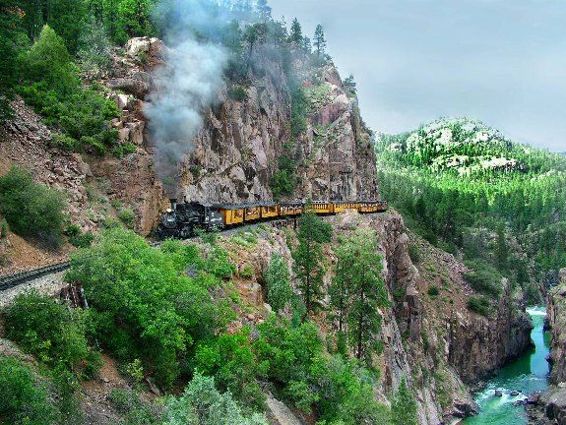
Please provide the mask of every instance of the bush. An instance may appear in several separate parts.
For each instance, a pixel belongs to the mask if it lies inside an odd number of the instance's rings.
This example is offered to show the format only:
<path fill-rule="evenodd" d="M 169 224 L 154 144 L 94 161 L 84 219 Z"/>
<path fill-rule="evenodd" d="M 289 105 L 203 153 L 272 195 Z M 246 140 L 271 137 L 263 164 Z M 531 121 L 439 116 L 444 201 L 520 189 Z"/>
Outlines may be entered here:
<path fill-rule="evenodd" d="M 295 161 L 290 156 L 289 147 L 285 146 L 285 151 L 278 160 L 278 169 L 274 174 L 270 182 L 270 187 L 273 193 L 274 199 L 279 199 L 283 196 L 287 196 L 292 195 L 296 187 L 297 183 L 296 171 L 297 165 Z"/>
<path fill-rule="evenodd" d="M 57 423 L 57 418 L 56 411 L 49 401 L 48 395 L 44 385 L 39 382 L 33 375 L 30 369 L 19 361 L 13 358 L 0 356 L 0 386 L 2 393 L 2 397 L 0 397 L 0 418 L 2 423 L 18 425 L 53 425 Z"/>
<path fill-rule="evenodd" d="M 488 300 L 483 296 L 472 296 L 468 301 L 467 305 L 468 309 L 474 312 L 487 317 L 491 311 L 491 306 Z"/>
<path fill-rule="evenodd" d="M 466 266 L 473 270 L 465 274 L 464 277 L 474 290 L 484 294 L 496 297 L 501 293 L 501 284 L 502 276 L 492 265 L 480 260 L 473 261 L 467 261 Z"/>
<path fill-rule="evenodd" d="M 124 208 L 118 213 L 118 217 L 121 222 L 129 229 L 133 229 L 135 222 L 135 214 L 133 210 L 129 208 Z"/>
<path fill-rule="evenodd" d="M 438 287 L 433 285 L 428 288 L 428 292 L 427 290 L 429 296 L 434 297 L 438 296 L 440 292 L 438 288 Z"/>
<path fill-rule="evenodd" d="M 121 425 L 157 425 L 163 423 L 162 412 L 153 406 L 145 404 L 141 401 L 139 397 L 134 391 L 126 389 L 113 389 L 109 395 L 108 398 L 115 410 L 125 417 Z"/>
<path fill-rule="evenodd" d="M 60 193 L 41 184 L 34 183 L 31 174 L 21 168 L 13 166 L 7 174 L 0 178 L 0 210 L 13 231 L 19 235 L 36 237 L 45 242 L 52 243 L 56 246 L 60 243 L 64 219 L 63 210 L 65 205 L 63 197 Z"/>
<path fill-rule="evenodd" d="M 73 258 L 71 269 L 68 273 L 68 279 L 82 283 L 93 312 L 93 326 L 99 340 L 122 362 L 129 363 L 138 358 L 144 362 L 144 369 L 153 371 L 159 384 L 169 388 L 181 374 L 191 372 L 182 366 L 186 364 L 190 348 L 200 340 L 210 338 L 223 318 L 212 301 L 207 289 L 212 278 L 204 268 L 203 262 L 199 257 L 196 265 L 188 263 L 196 256 L 194 247 L 187 247 L 177 242 L 171 242 L 160 249 L 150 247 L 144 239 L 122 228 L 114 228 L 105 231 L 91 248 L 79 251 Z M 185 273 L 194 268 L 194 273 Z"/>
<path fill-rule="evenodd" d="M 418 246 L 414 244 L 410 244 L 408 249 L 409 251 L 409 255 L 413 263 L 418 264 L 420 263 L 421 258 L 419 248 Z"/>
<path fill-rule="evenodd" d="M 65 234 L 72 245 L 79 248 L 85 248 L 90 246 L 94 240 L 94 235 L 90 232 L 83 233 L 78 225 L 70 225 L 65 229 Z"/>
<path fill-rule="evenodd" d="M 197 348 L 195 356 L 195 369 L 207 376 L 214 376 L 219 388 L 225 391 L 229 391 L 240 401 L 245 405 L 252 406 L 259 410 L 264 410 L 265 398 L 257 381 L 256 377 L 265 374 L 266 362 L 259 362 L 252 349 L 248 332 L 242 332 L 232 335 L 224 334 L 216 338 L 200 344 Z"/>
<path fill-rule="evenodd" d="M 245 101 L 248 97 L 248 95 L 247 90 L 243 87 L 239 85 L 236 85 L 229 90 L 229 94 L 230 98 L 236 101 L 241 102 Z"/>
<path fill-rule="evenodd" d="M 168 401 L 166 406 L 167 416 L 165 425 L 175 425 L 179 424 L 196 425 L 267 425 L 268 423 L 264 416 L 256 413 L 249 416 L 245 416 L 240 407 L 233 399 L 229 392 L 222 394 L 215 388 L 214 382 L 214 378 L 205 377 L 197 373 L 187 387 L 183 395 L 177 398 L 171 397 Z"/>
<path fill-rule="evenodd" d="M 240 277 L 246 279 L 251 279 L 255 274 L 255 269 L 253 265 L 248 263 L 245 263 L 241 269 L 240 268 L 239 275 Z"/>
<path fill-rule="evenodd" d="M 417 413 L 417 405 L 414 396 L 408 387 L 407 387 L 405 379 L 401 379 L 401 383 L 392 403 L 392 413 L 393 425 L 418 425 L 419 423 Z"/>
<path fill-rule="evenodd" d="M 265 276 L 265 280 L 267 288 L 267 300 L 275 312 L 278 312 L 284 309 L 287 303 L 291 302 L 294 294 L 290 282 L 289 268 L 283 257 L 277 254 L 274 254 L 271 259 Z"/>
<path fill-rule="evenodd" d="M 102 154 L 117 141 L 117 131 L 111 128 L 109 121 L 121 114 L 114 102 L 101 96 L 94 88 L 83 88 L 78 75 L 78 68 L 74 65 L 62 39 L 49 27 L 45 25 L 38 40 L 23 57 L 23 79 L 25 83 L 18 88 L 23 98 L 43 116 L 47 124 L 61 129 L 64 134 L 53 137 L 53 144 L 65 150 L 79 150 L 87 148 L 96 153 Z"/>
<path fill-rule="evenodd" d="M 7 222 L 6 219 L 0 219 L 0 239 L 6 238 L 8 234 L 9 230 L 9 227 Z"/>
<path fill-rule="evenodd" d="M 17 342 L 25 351 L 33 354 L 41 361 L 52 367 L 62 366 L 83 377 L 93 377 L 100 364 L 100 360 L 97 354 L 91 351 L 87 344 L 86 327 L 83 311 L 78 309 L 71 309 L 46 296 L 42 296 L 35 292 L 31 292 L 17 296 L 13 304 L 6 308 L 4 315 L 7 337 Z"/>

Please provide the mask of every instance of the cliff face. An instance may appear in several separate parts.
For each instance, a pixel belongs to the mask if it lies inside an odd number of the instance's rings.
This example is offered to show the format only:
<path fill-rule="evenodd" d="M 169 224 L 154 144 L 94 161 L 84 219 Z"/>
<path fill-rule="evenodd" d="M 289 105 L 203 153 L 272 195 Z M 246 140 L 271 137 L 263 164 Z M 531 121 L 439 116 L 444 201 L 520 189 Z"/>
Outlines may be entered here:
<path fill-rule="evenodd" d="M 550 377 L 551 383 L 557 385 L 566 381 L 566 269 L 560 270 L 560 283 L 549 290 L 547 307 L 548 317 L 548 324 L 551 329 L 552 339 L 551 346 L 550 359 L 552 367 Z"/>

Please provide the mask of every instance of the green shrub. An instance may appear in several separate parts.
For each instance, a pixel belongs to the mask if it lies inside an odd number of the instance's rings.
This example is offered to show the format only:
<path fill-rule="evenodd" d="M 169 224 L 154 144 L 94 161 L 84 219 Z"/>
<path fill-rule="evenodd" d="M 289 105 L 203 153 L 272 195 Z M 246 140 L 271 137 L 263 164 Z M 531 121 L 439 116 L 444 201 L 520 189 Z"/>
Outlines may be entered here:
<path fill-rule="evenodd" d="M 72 245 L 79 248 L 85 248 L 90 246 L 94 240 L 94 235 L 90 232 L 83 233 L 78 225 L 69 225 L 65 230 L 65 234 Z"/>
<path fill-rule="evenodd" d="M 245 101 L 248 97 L 248 95 L 247 90 L 243 87 L 239 85 L 236 85 L 229 90 L 229 94 L 230 98 L 236 101 L 241 102 Z"/>
<path fill-rule="evenodd" d="M 409 251 L 409 255 L 413 263 L 418 264 L 419 264 L 421 259 L 419 247 L 418 246 L 414 244 L 410 244 L 408 249 Z"/>
<path fill-rule="evenodd" d="M 280 157 L 278 161 L 278 170 L 275 172 L 270 181 L 270 187 L 273 193 L 274 199 L 279 199 L 283 196 L 287 196 L 292 195 L 296 187 L 297 183 L 296 171 L 297 165 L 295 161 L 290 157 L 289 147 L 286 147 L 284 152 Z"/>
<path fill-rule="evenodd" d="M 135 224 L 135 214 L 133 210 L 129 208 L 124 208 L 118 213 L 118 217 L 121 222 L 129 229 L 133 229 L 133 228 Z"/>
<path fill-rule="evenodd" d="M 14 232 L 22 236 L 30 236 L 39 238 L 43 241 L 56 246 L 60 243 L 64 219 L 63 211 L 65 204 L 63 197 L 60 193 L 41 184 L 34 183 L 31 174 L 21 168 L 13 166 L 7 174 L 0 178 L 0 211 Z"/>
<path fill-rule="evenodd" d="M 468 309 L 474 312 L 487 317 L 491 311 L 491 306 L 489 301 L 483 296 L 472 296 L 468 301 L 467 305 Z"/>
<path fill-rule="evenodd" d="M 267 425 L 268 423 L 265 417 L 257 413 L 247 416 L 243 413 L 241 408 L 233 399 L 230 393 L 226 392 L 222 394 L 215 388 L 215 383 L 214 378 L 203 376 L 197 373 L 186 388 L 182 396 L 177 398 L 173 397 L 169 398 L 166 406 L 167 418 L 164 425 L 175 425 L 179 424 L 196 425 Z"/>
<path fill-rule="evenodd" d="M 133 144 L 128 142 L 124 144 L 120 144 L 116 146 L 112 149 L 112 153 L 115 157 L 120 158 L 122 158 L 127 155 L 133 153 L 135 153 L 137 149 L 136 145 Z"/>
<path fill-rule="evenodd" d="M 6 219 L 0 219 L 0 239 L 6 238 L 8 234 L 9 230 L 9 227 L 7 222 Z"/>
<path fill-rule="evenodd" d="M 235 272 L 236 268 L 229 258 L 228 252 L 219 246 L 214 244 L 211 248 L 207 255 L 206 260 L 205 267 L 207 271 L 220 279 L 227 280 L 231 279 Z"/>
<path fill-rule="evenodd" d="M 427 290 L 429 296 L 434 297 L 438 296 L 440 292 L 438 287 L 434 285 L 428 288 L 428 292 Z"/>
<path fill-rule="evenodd" d="M 392 403 L 392 419 L 393 425 L 419 425 L 417 410 L 417 405 L 414 396 L 408 387 L 407 387 L 405 379 L 401 379 L 401 383 Z"/>
<path fill-rule="evenodd" d="M 196 255 L 193 247 L 186 247 L 181 244 L 172 242 L 159 249 L 150 247 L 144 239 L 122 228 L 112 228 L 104 231 L 91 248 L 82 250 L 74 255 L 67 279 L 82 283 L 91 307 L 93 326 L 98 339 L 122 362 L 129 363 L 138 358 L 144 362 L 144 369 L 152 371 L 159 384 L 168 387 L 183 373 L 191 372 L 184 367 L 190 348 L 200 340 L 210 338 L 223 318 L 207 291 L 211 278 L 200 258 L 198 264 L 189 263 Z M 195 266 L 195 272 L 186 273 Z"/>
<path fill-rule="evenodd" d="M 292 301 L 294 294 L 290 282 L 290 278 L 289 269 L 283 257 L 277 254 L 274 254 L 271 259 L 265 275 L 265 280 L 267 288 L 267 300 L 275 312 L 278 312 L 284 309 L 287 304 Z"/>
<path fill-rule="evenodd" d="M 195 361 L 196 370 L 207 376 L 214 376 L 218 386 L 222 391 L 229 391 L 240 401 L 245 405 L 252 406 L 259 410 L 264 410 L 265 398 L 257 381 L 256 377 L 265 374 L 266 362 L 259 362 L 252 349 L 249 332 L 241 332 L 233 335 L 225 334 L 221 335 L 217 338 L 202 343 L 196 348 Z"/>
<path fill-rule="evenodd" d="M 3 312 L 7 337 L 17 342 L 25 351 L 33 354 L 41 361 L 52 367 L 62 366 L 83 377 L 92 377 L 96 372 L 100 364 L 100 358 L 88 347 L 86 335 L 86 326 L 83 311 L 78 309 L 71 309 L 46 296 L 42 296 L 35 292 L 31 292 L 18 296 L 10 306 Z"/>
<path fill-rule="evenodd" d="M 163 424 L 163 421 L 161 409 L 157 408 L 156 405 L 151 405 L 143 403 L 138 395 L 134 391 L 127 389 L 113 389 L 109 394 L 108 399 L 114 409 L 124 417 L 121 425 L 159 425 Z"/>
<path fill-rule="evenodd" d="M 117 141 L 117 131 L 111 128 L 109 121 L 121 114 L 114 102 L 101 96 L 95 88 L 82 88 L 78 73 L 78 68 L 74 65 L 62 39 L 49 27 L 45 26 L 35 44 L 22 58 L 23 79 L 25 83 L 19 87 L 19 94 L 44 117 L 47 124 L 62 130 L 64 134 L 54 136 L 52 143 L 65 150 L 79 150 L 87 148 L 96 153 L 103 154 Z"/>
<path fill-rule="evenodd" d="M 472 271 L 465 274 L 464 277 L 467 282 L 471 285 L 474 290 L 484 294 L 496 297 L 501 293 L 501 284 L 502 276 L 492 265 L 480 260 L 476 260 L 474 261 L 467 261 L 466 264 Z"/>
<path fill-rule="evenodd" d="M 49 401 L 48 394 L 44 385 L 34 376 L 29 368 L 16 359 L 2 356 L 0 356 L 0 386 L 2 394 L 0 398 L 0 421 L 5 424 L 24 425 L 55 425 L 57 422 L 57 416 L 56 411 Z"/>
<path fill-rule="evenodd" d="M 240 268 L 239 275 L 240 277 L 246 279 L 251 279 L 255 274 L 255 269 L 253 265 L 248 263 L 245 263 L 241 269 Z"/>

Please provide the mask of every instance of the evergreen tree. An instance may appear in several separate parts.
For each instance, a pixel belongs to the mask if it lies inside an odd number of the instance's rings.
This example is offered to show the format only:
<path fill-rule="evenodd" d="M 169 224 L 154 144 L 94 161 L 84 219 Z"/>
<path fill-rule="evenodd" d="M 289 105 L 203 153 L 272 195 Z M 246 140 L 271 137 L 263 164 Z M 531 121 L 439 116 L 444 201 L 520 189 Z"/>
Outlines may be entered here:
<path fill-rule="evenodd" d="M 314 312 L 319 309 L 320 303 L 322 296 L 322 287 L 324 271 L 322 244 L 331 241 L 332 227 L 316 215 L 312 208 L 312 204 L 305 207 L 305 212 L 300 219 L 300 226 L 298 232 L 298 237 L 299 243 L 292 253 L 294 261 L 295 272 L 299 280 L 299 287 L 306 309 L 303 319 L 304 321 L 309 314 Z"/>
<path fill-rule="evenodd" d="M 257 0 L 256 6 L 258 13 L 260 17 L 263 22 L 266 22 L 271 20 L 271 16 L 272 8 L 268 5 L 267 0 Z"/>
<path fill-rule="evenodd" d="M 15 86 L 18 82 L 19 72 L 17 64 L 17 58 L 22 46 L 26 40 L 22 19 L 24 12 L 17 5 L 17 0 L 4 0 L 0 6 L 0 111 L 0 122 L 4 119 L 10 116 L 11 111 L 9 102 L 13 95 Z"/>
<path fill-rule="evenodd" d="M 315 50 L 319 58 L 323 58 L 325 56 L 327 43 L 322 25 L 318 24 L 316 28 L 314 36 L 314 44 Z"/>
<path fill-rule="evenodd" d="M 407 386 L 404 377 L 401 381 L 399 388 L 392 403 L 392 417 L 393 425 L 418 425 L 417 406 L 416 402 L 409 388 Z"/>
<path fill-rule="evenodd" d="M 364 361 L 370 366 L 372 353 L 379 348 L 379 332 L 381 328 L 381 318 L 379 309 L 388 305 L 388 298 L 383 279 L 381 275 L 382 270 L 381 257 L 378 253 L 378 244 L 376 236 L 373 231 L 360 230 L 343 242 L 338 252 L 337 269 L 340 273 L 342 284 L 347 286 L 347 291 L 349 302 L 346 314 L 350 344 L 355 353 L 356 358 Z M 345 274 L 347 269 L 350 275 Z"/>
<path fill-rule="evenodd" d="M 291 302 L 294 294 L 290 284 L 289 270 L 284 258 L 278 254 L 274 254 L 271 258 L 265 278 L 267 289 L 267 300 L 275 312 L 278 312 L 284 309 L 287 303 Z"/>
<path fill-rule="evenodd" d="M 303 40 L 302 28 L 297 18 L 294 18 L 293 22 L 292 22 L 289 40 L 292 43 L 294 43 L 299 46 L 302 46 Z"/>

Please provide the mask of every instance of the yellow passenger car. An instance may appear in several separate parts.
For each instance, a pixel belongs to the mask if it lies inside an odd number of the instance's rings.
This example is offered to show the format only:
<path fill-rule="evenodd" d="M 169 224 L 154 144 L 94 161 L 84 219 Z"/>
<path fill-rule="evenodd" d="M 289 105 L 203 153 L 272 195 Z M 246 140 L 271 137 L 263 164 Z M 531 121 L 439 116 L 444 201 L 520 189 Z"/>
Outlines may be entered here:
<path fill-rule="evenodd" d="M 278 205 L 273 204 L 275 205 L 265 205 L 261 207 L 261 218 L 264 219 L 268 219 L 278 217 L 280 213 L 279 214 L 279 209 Z"/>
<path fill-rule="evenodd" d="M 245 208 L 245 222 L 251 222 L 259 220 L 261 217 L 261 207 L 259 206 L 250 206 Z"/>
<path fill-rule="evenodd" d="M 303 208 L 302 204 L 283 204 L 285 205 L 280 205 L 280 215 L 281 217 L 285 217 L 301 215 L 303 212 Z"/>
<path fill-rule="evenodd" d="M 241 224 L 244 222 L 245 210 L 244 208 L 222 208 L 221 211 L 224 218 L 224 222 L 226 226 L 232 226 Z"/>
<path fill-rule="evenodd" d="M 312 207 L 317 214 L 322 214 L 320 215 L 329 214 L 334 214 L 334 203 L 316 202 L 312 204 Z"/>

